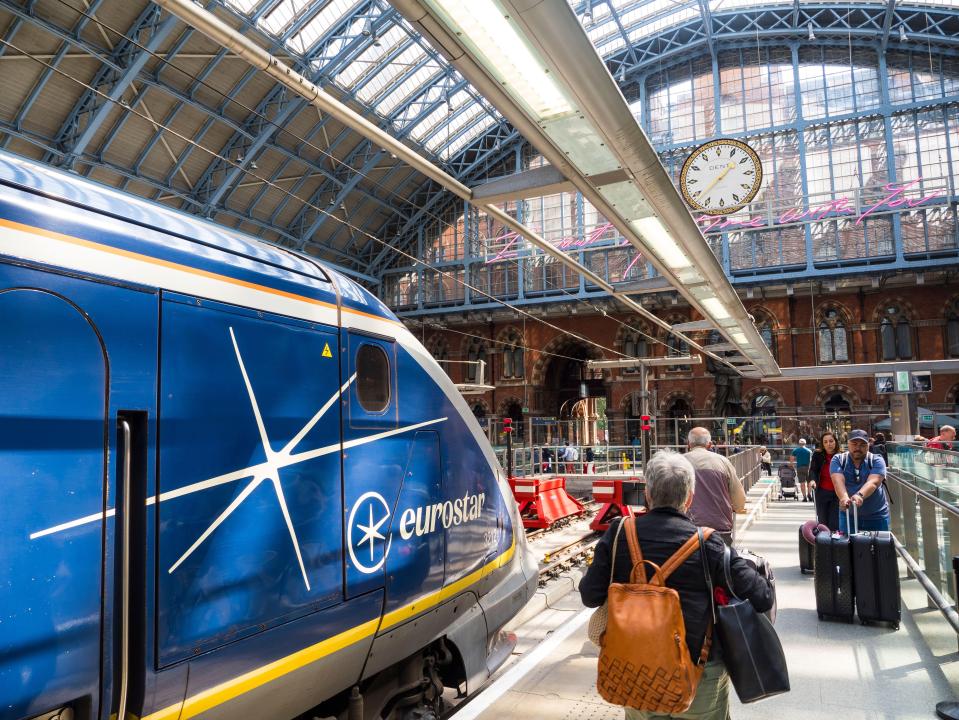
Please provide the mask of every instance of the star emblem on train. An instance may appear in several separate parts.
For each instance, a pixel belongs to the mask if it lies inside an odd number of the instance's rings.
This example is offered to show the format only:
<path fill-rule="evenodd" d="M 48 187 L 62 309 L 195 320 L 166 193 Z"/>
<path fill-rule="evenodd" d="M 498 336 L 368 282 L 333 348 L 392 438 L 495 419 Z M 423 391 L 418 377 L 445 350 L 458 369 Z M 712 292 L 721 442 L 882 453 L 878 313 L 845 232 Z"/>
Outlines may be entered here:
<path fill-rule="evenodd" d="M 295 452 L 298 446 L 356 379 L 355 372 L 280 450 L 274 450 L 266 429 L 254 388 L 246 369 L 234 329 L 230 327 L 229 332 L 234 351 L 258 430 L 265 461 L 146 498 L 147 506 L 168 501 L 228 483 L 247 480 L 247 484 L 190 546 L 166 571 L 172 574 L 207 541 L 261 484 L 269 482 L 273 489 L 278 509 L 283 517 L 306 589 L 311 590 L 309 578 L 285 495 L 280 475 L 282 469 L 317 458 L 446 421 L 446 417 L 432 419 L 310 450 Z M 382 567 L 392 541 L 381 530 L 393 511 L 379 493 L 366 493 L 355 502 L 349 518 L 350 539 L 347 543 L 351 559 L 360 572 L 371 573 Z M 31 533 L 30 538 L 34 540 L 116 516 L 116 507 L 105 511 L 91 514 Z M 368 524 L 354 526 L 363 534 L 356 546 L 369 545 L 370 564 L 363 563 L 354 551 L 352 536 L 356 514 L 361 507 L 366 507 Z M 376 540 L 386 540 L 381 559 L 377 560 Z"/>
<path fill-rule="evenodd" d="M 381 530 L 392 515 L 390 507 L 382 496 L 375 492 L 367 492 L 359 497 L 352 507 L 348 521 L 348 550 L 352 563 L 361 573 L 370 574 L 379 570 L 383 565 L 389 553 L 392 537 L 387 538 Z M 366 562 L 366 549 L 364 545 L 368 546 L 369 562 Z M 387 541 L 377 545 L 376 540 Z M 354 541 L 358 533 L 360 538 Z M 367 524 L 362 524 L 367 517 Z"/>

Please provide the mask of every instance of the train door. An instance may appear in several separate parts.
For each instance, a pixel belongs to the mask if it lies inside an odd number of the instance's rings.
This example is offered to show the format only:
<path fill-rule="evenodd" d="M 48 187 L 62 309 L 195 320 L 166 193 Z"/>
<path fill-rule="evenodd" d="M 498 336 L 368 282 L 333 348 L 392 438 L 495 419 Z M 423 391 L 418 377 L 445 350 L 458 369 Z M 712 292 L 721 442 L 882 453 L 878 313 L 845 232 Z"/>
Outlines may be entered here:
<path fill-rule="evenodd" d="M 225 645 L 343 601 L 342 509 L 339 354 L 336 329 L 166 292 L 162 305 L 159 430 L 161 442 L 159 460 L 157 629 L 159 664 L 164 666 Z"/>
<path fill-rule="evenodd" d="M 120 587 L 123 566 L 129 567 L 131 555 L 123 556 L 117 537 L 126 520 L 118 508 L 134 480 L 141 486 L 128 495 L 143 497 L 147 477 L 124 473 L 120 419 L 132 407 L 137 417 L 148 417 L 155 401 L 156 297 L 155 293 L 0 264 L 0 478 L 5 490 L 0 506 L 0 566 L 3 570 L 3 590 L 0 594 L 0 702 L 4 716 L 29 716 L 69 705 L 87 718 L 108 715 L 111 695 L 116 699 L 122 653 L 117 652 L 123 624 L 143 614 L 142 593 L 129 592 L 125 612 Z M 137 430 L 145 434 L 145 426 L 134 420 Z M 143 503 L 133 511 L 143 518 Z"/>
<path fill-rule="evenodd" d="M 397 347 L 393 339 L 354 332 L 344 333 L 344 375 L 351 382 L 344 425 L 344 467 L 347 526 L 346 541 L 349 559 L 346 576 L 348 596 L 387 586 L 387 612 L 409 600 L 441 587 L 444 575 L 445 535 L 441 518 L 437 521 L 434 507 L 442 507 L 443 493 L 439 436 L 425 419 L 414 415 L 422 405 L 422 398 L 403 394 L 418 392 L 410 377 L 399 387 Z"/>

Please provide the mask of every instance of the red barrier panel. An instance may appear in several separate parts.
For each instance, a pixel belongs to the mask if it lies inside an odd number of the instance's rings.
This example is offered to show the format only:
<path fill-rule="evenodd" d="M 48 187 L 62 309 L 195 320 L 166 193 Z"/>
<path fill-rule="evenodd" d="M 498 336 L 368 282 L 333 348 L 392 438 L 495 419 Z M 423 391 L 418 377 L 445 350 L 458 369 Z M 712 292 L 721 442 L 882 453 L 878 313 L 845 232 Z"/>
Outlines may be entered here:
<path fill-rule="evenodd" d="M 560 519 L 580 514 L 584 511 L 584 506 L 566 493 L 566 481 L 564 477 L 541 478 L 533 477 L 509 478 L 509 483 L 519 507 L 525 528 L 547 528 Z"/>
<path fill-rule="evenodd" d="M 645 484 L 636 477 L 624 479 L 598 479 L 593 481 L 592 491 L 593 499 L 598 503 L 602 503 L 602 507 L 590 524 L 590 528 L 596 531 L 603 531 L 607 530 L 611 522 L 617 518 L 635 516 L 646 512 L 644 492 Z"/>

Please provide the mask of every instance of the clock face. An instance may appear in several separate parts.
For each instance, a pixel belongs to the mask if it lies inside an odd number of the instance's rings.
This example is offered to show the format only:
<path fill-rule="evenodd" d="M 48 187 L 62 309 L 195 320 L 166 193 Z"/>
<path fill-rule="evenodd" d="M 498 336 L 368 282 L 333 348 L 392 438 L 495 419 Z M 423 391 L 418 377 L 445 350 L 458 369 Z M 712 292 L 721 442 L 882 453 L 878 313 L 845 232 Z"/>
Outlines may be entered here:
<path fill-rule="evenodd" d="M 754 199 L 760 188 L 762 180 L 762 167 L 760 159 L 753 149 L 741 141 L 732 139 L 719 139 L 700 145 L 686 160 L 682 168 L 680 179 L 680 188 L 686 202 L 694 210 L 710 214 L 727 214 L 737 211 Z"/>

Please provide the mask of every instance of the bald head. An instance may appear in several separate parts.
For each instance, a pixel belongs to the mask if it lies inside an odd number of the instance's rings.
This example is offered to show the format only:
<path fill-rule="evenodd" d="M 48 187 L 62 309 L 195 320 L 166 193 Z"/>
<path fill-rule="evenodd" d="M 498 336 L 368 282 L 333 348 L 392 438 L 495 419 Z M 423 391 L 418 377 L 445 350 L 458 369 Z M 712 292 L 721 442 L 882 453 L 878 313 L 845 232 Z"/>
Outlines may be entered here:
<path fill-rule="evenodd" d="M 702 447 L 707 449 L 711 441 L 711 434 L 706 428 L 697 426 L 690 430 L 687 437 L 687 444 L 689 448 Z"/>

